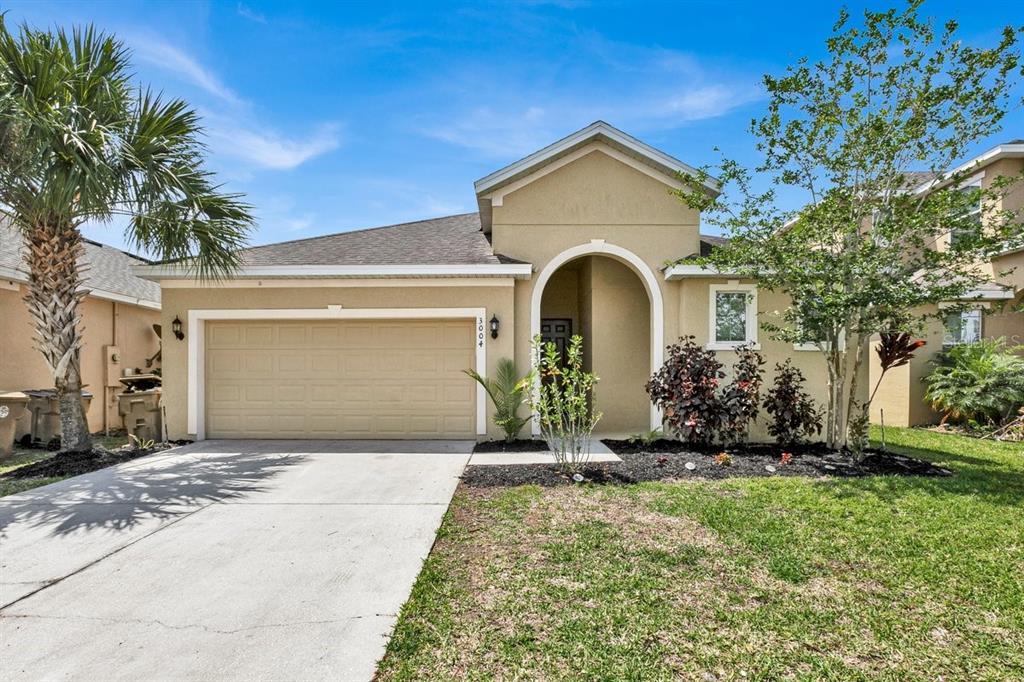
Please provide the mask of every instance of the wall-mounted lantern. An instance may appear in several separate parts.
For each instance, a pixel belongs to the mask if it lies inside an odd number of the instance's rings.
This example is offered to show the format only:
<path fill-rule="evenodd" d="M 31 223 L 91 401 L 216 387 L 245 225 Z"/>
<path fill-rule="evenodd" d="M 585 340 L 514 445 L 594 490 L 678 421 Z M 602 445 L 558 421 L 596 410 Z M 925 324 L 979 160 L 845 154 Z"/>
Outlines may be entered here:
<path fill-rule="evenodd" d="M 489 322 L 490 328 L 491 338 L 495 340 L 498 336 L 499 328 L 499 320 L 495 314 Z"/>
<path fill-rule="evenodd" d="M 179 317 L 176 316 L 172 322 L 172 331 L 174 335 L 179 341 L 184 339 L 184 334 L 182 330 L 182 322 Z"/>

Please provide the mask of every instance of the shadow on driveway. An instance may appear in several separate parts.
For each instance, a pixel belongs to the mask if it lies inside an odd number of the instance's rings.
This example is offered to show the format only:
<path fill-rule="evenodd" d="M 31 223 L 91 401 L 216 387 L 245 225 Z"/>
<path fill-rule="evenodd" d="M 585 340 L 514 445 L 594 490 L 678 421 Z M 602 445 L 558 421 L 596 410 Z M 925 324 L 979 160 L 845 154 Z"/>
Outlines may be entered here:
<path fill-rule="evenodd" d="M 152 457 L 82 475 L 0 500 L 0 539 L 5 538 L 7 529 L 16 523 L 51 527 L 51 535 L 63 535 L 82 529 L 130 530 L 144 520 L 167 520 L 212 503 L 229 501 L 266 490 L 266 482 L 287 469 L 308 460 L 304 454 L 286 454 L 251 451 L 239 452 L 237 447 L 234 452 L 191 451 L 159 454 Z"/>

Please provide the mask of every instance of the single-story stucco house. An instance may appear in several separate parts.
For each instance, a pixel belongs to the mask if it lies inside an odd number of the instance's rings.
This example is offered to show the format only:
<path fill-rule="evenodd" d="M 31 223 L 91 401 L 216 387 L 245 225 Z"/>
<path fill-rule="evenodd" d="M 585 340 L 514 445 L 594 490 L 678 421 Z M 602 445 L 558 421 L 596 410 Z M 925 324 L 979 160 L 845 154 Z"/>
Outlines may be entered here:
<path fill-rule="evenodd" d="M 85 269 L 84 286 L 89 292 L 80 307 L 84 342 L 80 358 L 84 389 L 93 395 L 87 415 L 90 430 L 94 432 L 123 427 L 117 404 L 117 396 L 124 388 L 117 379 L 125 368 L 149 371 L 159 367 L 160 340 L 152 326 L 160 322 L 160 288 L 158 284 L 138 277 L 132 269 L 149 261 L 110 246 L 86 239 L 82 258 Z M 0 222 L 0 376 L 0 391 L 52 388 L 52 376 L 34 342 L 34 327 L 23 299 L 28 278 L 23 258 L 24 238 L 9 224 Z"/>
<path fill-rule="evenodd" d="M 500 358 L 512 358 L 523 372 L 530 364 L 530 339 L 539 334 L 558 343 L 577 333 L 585 338 L 586 364 L 601 378 L 596 390 L 601 434 L 632 434 L 660 427 L 662 421 L 643 389 L 652 371 L 662 364 L 666 345 L 687 334 L 719 353 L 728 366 L 738 344 L 756 343 L 772 364 L 790 356 L 807 377 L 811 392 L 824 394 L 825 370 L 821 356 L 771 339 L 759 329 L 757 315 L 786 307 L 785 297 L 691 265 L 666 265 L 713 247 L 720 239 L 699 234 L 700 216 L 668 191 L 680 187 L 679 173 L 694 170 L 684 163 L 603 122 L 597 122 L 475 182 L 478 212 L 250 248 L 242 253 L 242 267 L 230 280 L 197 282 L 185 268 L 174 263 L 135 268 L 138 274 L 161 284 L 164 328 L 179 320 L 185 338 L 164 343 L 164 398 L 170 438 L 497 438 L 503 434 L 491 421 L 484 391 L 461 372 L 468 367 L 491 374 Z M 764 437 L 763 425 L 757 424 L 751 437 Z M 703 189 L 718 192 L 712 180 Z"/>

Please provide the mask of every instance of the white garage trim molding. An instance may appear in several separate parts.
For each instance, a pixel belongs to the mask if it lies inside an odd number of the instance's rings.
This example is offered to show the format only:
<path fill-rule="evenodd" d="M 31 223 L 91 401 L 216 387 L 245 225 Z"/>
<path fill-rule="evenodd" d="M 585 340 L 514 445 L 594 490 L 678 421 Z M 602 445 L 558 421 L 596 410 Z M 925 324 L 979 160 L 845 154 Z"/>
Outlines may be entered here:
<path fill-rule="evenodd" d="M 486 376 L 486 308 L 345 308 L 338 305 L 315 309 L 204 309 L 188 311 L 188 379 L 187 402 L 187 430 L 197 440 L 205 440 L 205 322 L 209 320 L 313 320 L 456 319 L 474 319 L 475 370 L 482 376 Z M 476 388 L 476 433 L 481 436 L 487 433 L 486 408 L 486 393 L 479 383 Z"/>

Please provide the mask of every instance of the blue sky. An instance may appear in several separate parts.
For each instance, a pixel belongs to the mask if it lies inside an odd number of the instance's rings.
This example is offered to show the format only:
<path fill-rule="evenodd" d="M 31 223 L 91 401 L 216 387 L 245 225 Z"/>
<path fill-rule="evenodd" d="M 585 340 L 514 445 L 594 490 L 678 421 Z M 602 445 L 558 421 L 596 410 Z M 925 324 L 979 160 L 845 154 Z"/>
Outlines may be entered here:
<path fill-rule="evenodd" d="M 827 2 L 715 2 L 694 0 L 666 3 L 560 1 L 444 3 L 247 2 L 4 2 L 10 23 L 25 21 L 37 27 L 92 22 L 129 43 L 139 79 L 168 94 L 187 98 L 204 116 L 211 166 L 230 190 L 246 193 L 260 221 L 252 243 L 265 243 L 476 210 L 473 181 L 597 119 L 603 119 L 694 166 L 716 161 L 715 146 L 727 155 L 752 162 L 752 143 L 745 126 L 765 106 L 759 77 L 778 72 L 801 56 L 819 57 L 840 5 Z M 965 41 L 991 45 L 1005 23 L 1024 23 L 1024 9 L 1014 0 L 967 3 L 932 0 L 924 9 L 938 19 L 958 18 Z M 1006 133 L 978 145 L 978 152 L 1004 139 L 1024 137 L 1024 115 L 1018 109 L 1006 120 Z M 88 228 L 89 236 L 115 245 L 122 242 L 116 226 Z M 863 3 L 847 3 L 856 12 Z"/>

